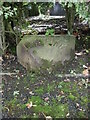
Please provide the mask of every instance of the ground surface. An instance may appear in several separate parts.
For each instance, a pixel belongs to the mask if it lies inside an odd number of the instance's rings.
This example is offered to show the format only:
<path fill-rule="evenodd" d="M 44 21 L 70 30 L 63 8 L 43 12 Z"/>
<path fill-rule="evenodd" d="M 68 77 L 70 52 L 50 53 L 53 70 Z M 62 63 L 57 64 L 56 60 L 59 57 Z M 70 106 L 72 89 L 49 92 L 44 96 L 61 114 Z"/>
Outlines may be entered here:
<path fill-rule="evenodd" d="M 89 66 L 89 55 L 90 54 L 85 51 L 75 55 L 75 56 L 74 60 L 70 62 L 67 66 L 62 67 L 58 66 L 57 69 L 53 70 L 52 71 L 49 67 L 47 70 L 42 69 L 44 70 L 34 73 L 36 72 L 28 72 L 17 62 L 17 58 L 14 56 L 7 54 L 9 55 L 4 56 L 3 60 L 3 72 L 14 72 L 17 74 L 13 75 L 5 75 L 2 77 L 3 99 L 3 118 L 45 118 L 46 116 L 50 116 L 54 118 L 86 118 L 90 117 L 89 113 L 89 109 L 88 107 L 89 105 L 87 83 L 88 85 L 88 79 L 87 75 L 88 73 L 87 68 L 84 68 Z M 87 76 L 77 77 L 76 74 L 82 74 L 82 73 Z M 64 77 L 65 74 L 74 75 L 74 77 Z M 60 75 L 63 74 L 63 77 Z"/>

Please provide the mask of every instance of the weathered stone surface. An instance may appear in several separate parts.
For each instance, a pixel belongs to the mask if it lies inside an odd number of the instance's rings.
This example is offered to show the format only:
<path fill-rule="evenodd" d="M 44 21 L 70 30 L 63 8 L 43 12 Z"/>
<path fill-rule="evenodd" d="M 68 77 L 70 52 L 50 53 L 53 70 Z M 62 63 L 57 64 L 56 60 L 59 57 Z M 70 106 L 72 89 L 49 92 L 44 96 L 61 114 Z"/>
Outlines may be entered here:
<path fill-rule="evenodd" d="M 23 37 L 23 38 L 17 46 L 17 53 L 18 61 L 27 69 L 35 69 L 41 67 L 45 65 L 44 63 L 49 62 L 51 66 L 52 65 L 59 63 L 57 62 L 62 62 L 60 63 L 64 64 L 64 62 L 69 60 L 73 57 L 75 48 L 75 38 L 74 36 L 66 35 L 59 35 L 51 36 L 37 35 L 35 36 L 27 35 Z"/>

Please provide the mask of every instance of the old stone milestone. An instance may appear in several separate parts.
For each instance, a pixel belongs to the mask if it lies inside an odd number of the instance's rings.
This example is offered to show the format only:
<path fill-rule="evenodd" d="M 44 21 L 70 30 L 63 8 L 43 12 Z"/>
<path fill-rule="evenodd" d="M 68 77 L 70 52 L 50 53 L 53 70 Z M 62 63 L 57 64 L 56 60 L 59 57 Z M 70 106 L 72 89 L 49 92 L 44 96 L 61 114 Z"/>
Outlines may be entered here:
<path fill-rule="evenodd" d="M 39 68 L 46 65 L 47 63 L 51 63 L 48 65 L 54 65 L 58 63 L 59 62 L 63 64 L 64 64 L 65 61 L 68 61 L 73 58 L 74 54 L 75 46 L 75 37 L 72 35 L 56 35 L 52 36 L 38 35 L 25 35 L 17 46 L 17 53 L 18 61 L 27 69 L 34 69 Z"/>

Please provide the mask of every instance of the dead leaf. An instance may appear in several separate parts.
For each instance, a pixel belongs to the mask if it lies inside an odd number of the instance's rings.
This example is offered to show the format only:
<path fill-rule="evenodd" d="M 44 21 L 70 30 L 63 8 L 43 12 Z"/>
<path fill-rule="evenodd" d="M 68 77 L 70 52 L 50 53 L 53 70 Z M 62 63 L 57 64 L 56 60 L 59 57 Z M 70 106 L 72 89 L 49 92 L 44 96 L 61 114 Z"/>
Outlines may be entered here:
<path fill-rule="evenodd" d="M 88 67 L 86 65 L 82 65 L 84 66 L 82 67 L 87 69 Z"/>
<path fill-rule="evenodd" d="M 83 75 L 88 76 L 89 75 L 89 71 L 90 70 L 87 69 L 83 70 L 82 74 L 83 72 Z"/>
<path fill-rule="evenodd" d="M 29 110 L 30 108 L 35 106 L 37 105 L 33 105 L 31 101 L 30 103 L 27 103 L 26 105 Z"/>
<path fill-rule="evenodd" d="M 80 82 L 77 84 L 82 87 L 82 83 Z"/>
<path fill-rule="evenodd" d="M 26 104 L 27 108 L 29 109 L 33 106 L 31 101 L 30 103 Z"/>
<path fill-rule="evenodd" d="M 84 53 L 81 52 L 79 53 L 75 53 L 75 55 L 80 56 Z"/>
<path fill-rule="evenodd" d="M 83 109 L 82 108 L 78 108 L 78 110 L 83 111 Z"/>
<path fill-rule="evenodd" d="M 68 116 L 71 114 L 67 113 L 66 117 L 70 117 Z"/>
<path fill-rule="evenodd" d="M 1 56 L 0 59 L 1 63 L 3 60 Z"/>
<path fill-rule="evenodd" d="M 79 107 L 79 105 L 80 104 L 76 103 L 76 107 Z"/>
<path fill-rule="evenodd" d="M 10 56 L 7 52 L 5 55 L 6 60 L 7 58 L 8 60 Z"/>
<path fill-rule="evenodd" d="M 59 94 L 60 96 L 64 94 L 64 92 L 62 90 Z"/>

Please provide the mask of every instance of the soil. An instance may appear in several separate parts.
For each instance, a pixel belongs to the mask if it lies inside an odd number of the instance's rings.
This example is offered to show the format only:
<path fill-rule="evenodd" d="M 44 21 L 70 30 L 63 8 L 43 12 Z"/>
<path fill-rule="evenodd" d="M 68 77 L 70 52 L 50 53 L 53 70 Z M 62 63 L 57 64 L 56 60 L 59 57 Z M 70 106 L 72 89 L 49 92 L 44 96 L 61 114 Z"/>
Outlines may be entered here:
<path fill-rule="evenodd" d="M 88 91 L 89 91 L 88 82 L 89 79 L 87 75 L 89 74 L 89 53 L 88 53 L 84 50 L 75 55 L 75 58 L 70 62 L 68 64 L 61 67 L 58 65 L 53 71 L 51 68 L 43 69 L 39 71 L 35 72 L 36 71 L 28 71 L 19 64 L 17 60 L 17 57 L 8 53 L 7 54 L 3 56 L 3 61 L 2 66 L 4 74 L 5 73 L 17 73 L 15 74 L 7 75 L 3 75 L 2 78 L 3 106 L 3 118 L 45 118 L 46 116 L 50 116 L 53 118 L 83 118 L 88 119 L 90 116 L 89 111 L 90 113 L 89 108 Z M 77 74 L 82 74 L 82 76 L 77 76 Z M 63 76 L 65 75 L 74 75 L 72 76 Z M 86 66 L 87 68 L 84 67 Z M 86 72 L 84 71 L 87 70 Z"/>

